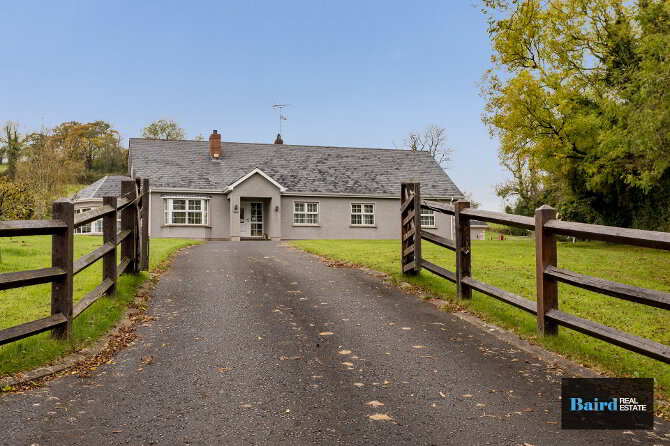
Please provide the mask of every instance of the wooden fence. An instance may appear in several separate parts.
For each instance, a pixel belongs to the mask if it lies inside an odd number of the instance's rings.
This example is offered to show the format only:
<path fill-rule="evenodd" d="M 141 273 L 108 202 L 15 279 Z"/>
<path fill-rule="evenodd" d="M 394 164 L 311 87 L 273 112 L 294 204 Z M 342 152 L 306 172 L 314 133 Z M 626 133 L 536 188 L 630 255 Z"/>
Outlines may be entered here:
<path fill-rule="evenodd" d="M 670 363 L 670 347 L 665 345 L 560 311 L 558 307 L 558 282 L 566 283 L 580 288 L 629 301 L 666 310 L 670 310 L 670 294 L 664 292 L 637 287 L 576 273 L 557 267 L 557 249 L 556 236 L 561 235 L 666 250 L 670 250 L 670 233 L 594 225 L 556 220 L 556 210 L 546 205 L 536 210 L 535 218 L 470 208 L 470 202 L 460 200 L 452 205 L 438 202 L 425 201 L 421 199 L 419 183 L 403 183 L 401 187 L 402 259 L 402 271 L 406 274 L 418 274 L 422 268 L 456 284 L 458 298 L 469 299 L 473 289 L 537 316 L 537 331 L 543 335 L 555 335 L 561 325 L 666 363 Z M 535 231 L 536 259 L 536 302 L 472 278 L 471 267 L 470 219 L 475 219 Z M 455 226 L 455 241 L 421 230 L 421 208 L 454 216 Z M 452 272 L 421 258 L 421 239 L 451 250 L 456 253 L 456 271 Z"/>
<path fill-rule="evenodd" d="M 50 329 L 54 337 L 65 339 L 72 335 L 72 321 L 103 295 L 115 295 L 117 278 L 126 271 L 134 273 L 148 269 L 149 248 L 148 241 L 148 200 L 149 180 L 136 178 L 122 181 L 121 197 L 104 197 L 102 206 L 75 215 L 73 202 L 63 198 L 52 203 L 53 220 L 21 220 L 0 222 L 0 237 L 43 235 L 52 235 L 52 267 L 0 274 L 0 290 L 52 282 L 51 316 L 12 327 L 0 331 L 0 345 L 15 341 Z M 74 237 L 75 229 L 99 219 L 103 219 L 103 245 L 78 259 L 74 259 Z M 100 259 L 103 261 L 102 282 L 94 289 L 73 305 L 73 277 Z M 117 247 L 121 243 L 121 262 L 117 265 Z M 117 231 L 117 214 L 121 211 L 121 229 Z"/>

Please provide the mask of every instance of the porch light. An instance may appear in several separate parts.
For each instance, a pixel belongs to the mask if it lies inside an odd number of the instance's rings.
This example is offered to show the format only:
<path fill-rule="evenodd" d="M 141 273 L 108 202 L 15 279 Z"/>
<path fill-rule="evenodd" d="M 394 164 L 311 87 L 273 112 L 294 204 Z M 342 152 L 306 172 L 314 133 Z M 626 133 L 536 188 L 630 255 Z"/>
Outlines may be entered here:
<path fill-rule="evenodd" d="M 279 211 L 279 207 L 278 204 L 275 208 L 275 212 L 278 212 Z"/>
<path fill-rule="evenodd" d="M 236 203 L 234 206 L 234 212 L 238 212 L 238 206 Z"/>

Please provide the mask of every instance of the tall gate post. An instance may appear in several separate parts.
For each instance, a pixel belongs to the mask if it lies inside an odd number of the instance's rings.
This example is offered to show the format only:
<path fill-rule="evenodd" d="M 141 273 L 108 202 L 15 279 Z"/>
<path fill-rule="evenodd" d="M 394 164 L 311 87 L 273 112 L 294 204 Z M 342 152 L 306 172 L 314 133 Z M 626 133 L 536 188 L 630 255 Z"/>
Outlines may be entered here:
<path fill-rule="evenodd" d="M 147 272 L 149 268 L 149 213 L 150 212 L 149 205 L 150 201 L 149 194 L 149 178 L 143 178 L 142 181 L 141 192 L 142 196 L 141 201 L 141 235 L 140 250 L 141 256 L 140 265 L 140 269 Z"/>
<path fill-rule="evenodd" d="M 111 243 L 115 246 L 112 250 L 103 256 L 103 280 L 110 279 L 114 284 L 108 290 L 106 294 L 113 297 L 116 293 L 117 271 L 117 212 L 114 212 L 103 217 L 103 243 Z M 116 210 L 118 201 L 117 197 L 111 196 L 103 197 L 103 206 L 109 205 Z"/>
<path fill-rule="evenodd" d="M 402 273 L 407 274 L 414 275 L 419 273 L 421 268 L 421 221 L 420 217 L 421 211 L 420 183 L 401 183 L 401 251 Z"/>
<path fill-rule="evenodd" d="M 558 332 L 558 325 L 546 319 L 546 312 L 551 309 L 558 309 L 558 283 L 544 274 L 545 269 L 549 266 L 557 266 L 557 255 L 556 236 L 546 231 L 544 227 L 545 223 L 556 218 L 556 210 L 548 205 L 544 205 L 535 210 L 535 231 L 536 253 L 536 285 L 537 307 L 537 331 L 542 335 L 556 335 Z"/>
<path fill-rule="evenodd" d="M 138 232 L 135 228 L 136 224 L 136 206 L 131 204 L 122 209 L 121 214 L 121 230 L 131 230 L 132 234 L 124 239 L 121 243 L 121 255 L 122 259 L 126 257 L 131 260 L 128 266 L 128 271 L 136 272 L 136 251 Z M 123 180 L 121 184 L 121 196 L 133 200 L 137 197 L 136 192 L 136 184 L 134 180 Z"/>
<path fill-rule="evenodd" d="M 462 210 L 470 208 L 470 202 L 465 200 L 459 200 L 454 204 L 455 240 L 456 263 L 457 295 L 459 299 L 470 299 L 472 295 L 471 287 L 462 283 L 462 278 L 471 276 L 471 251 L 470 228 L 470 222 L 469 218 L 460 215 Z"/>
<path fill-rule="evenodd" d="M 52 236 L 52 267 L 56 267 L 65 271 L 65 275 L 60 279 L 52 281 L 51 315 L 61 313 L 67 319 L 66 323 L 52 330 L 52 337 L 63 339 L 69 338 L 72 334 L 73 306 L 73 267 L 74 245 L 74 204 L 66 198 L 53 201 L 52 208 L 53 219 L 62 220 L 68 226 L 64 230 Z"/>

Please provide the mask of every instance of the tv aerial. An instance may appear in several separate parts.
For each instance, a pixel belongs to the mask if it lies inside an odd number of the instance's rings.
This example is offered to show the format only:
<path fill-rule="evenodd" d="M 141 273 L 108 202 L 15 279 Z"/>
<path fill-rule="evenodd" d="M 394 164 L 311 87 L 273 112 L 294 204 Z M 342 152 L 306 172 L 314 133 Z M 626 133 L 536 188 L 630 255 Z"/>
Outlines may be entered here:
<path fill-rule="evenodd" d="M 284 108 L 289 106 L 291 104 L 275 104 L 272 106 L 279 114 L 279 134 L 283 133 L 282 132 L 282 121 L 288 120 L 287 119 L 285 115 L 284 117 L 283 110 Z"/>

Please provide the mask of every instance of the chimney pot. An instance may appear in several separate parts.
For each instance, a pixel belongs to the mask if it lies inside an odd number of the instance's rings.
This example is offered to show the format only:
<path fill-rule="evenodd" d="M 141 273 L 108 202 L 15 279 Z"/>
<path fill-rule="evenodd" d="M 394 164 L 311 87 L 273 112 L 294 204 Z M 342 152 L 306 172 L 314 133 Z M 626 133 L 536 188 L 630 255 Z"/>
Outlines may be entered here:
<path fill-rule="evenodd" d="M 221 154 L 221 135 L 216 131 L 218 130 L 213 130 L 213 131 L 209 138 L 209 151 L 212 158 L 216 159 L 220 158 Z"/>
<path fill-rule="evenodd" d="M 282 138 L 280 134 L 277 134 L 276 141 L 275 139 L 274 144 L 282 144 L 284 143 Z"/>

